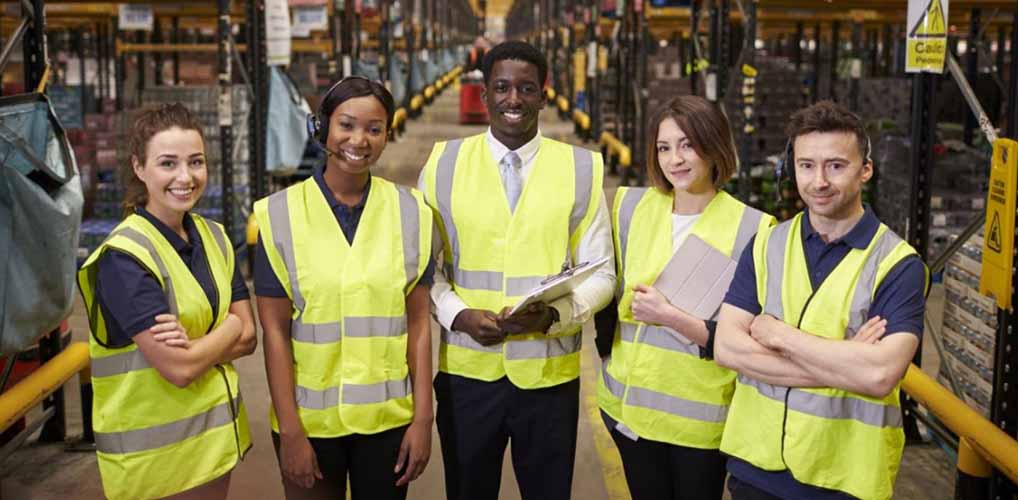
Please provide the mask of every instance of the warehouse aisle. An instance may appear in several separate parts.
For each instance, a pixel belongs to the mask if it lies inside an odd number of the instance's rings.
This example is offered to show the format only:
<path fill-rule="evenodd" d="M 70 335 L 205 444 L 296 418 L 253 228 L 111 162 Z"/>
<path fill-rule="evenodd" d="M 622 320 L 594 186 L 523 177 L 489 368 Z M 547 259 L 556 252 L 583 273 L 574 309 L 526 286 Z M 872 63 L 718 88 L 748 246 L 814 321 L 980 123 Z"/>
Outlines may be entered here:
<path fill-rule="evenodd" d="M 65 453 L 62 445 L 29 444 L 2 466 L 0 499 L 100 499 L 102 495 L 94 456 L 88 453 Z M 573 498 L 583 500 L 629 498 L 617 453 L 600 420 L 596 406 L 598 363 L 593 341 L 593 330 L 588 326 L 584 334 L 581 388 L 581 410 L 578 428 L 578 445 L 573 484 Z M 282 497 L 279 473 L 269 434 L 268 411 L 270 403 L 260 345 L 255 355 L 237 361 L 244 398 L 250 416 L 254 447 L 233 475 L 230 499 L 273 499 Z M 376 174 L 402 184 L 415 185 L 418 173 L 436 141 L 483 132 L 485 126 L 465 126 L 457 124 L 458 92 L 449 88 L 424 110 L 423 116 L 408 122 L 406 135 L 390 143 L 375 170 Z M 929 445 L 907 447 L 896 490 L 896 498 L 950 499 L 954 488 L 954 473 L 939 450 Z M 444 481 L 438 436 L 434 433 L 431 463 L 423 476 L 411 485 L 409 498 L 417 499 L 444 499 Z M 541 124 L 542 133 L 551 138 L 577 143 L 570 122 L 560 121 L 553 109 L 546 109 Z M 73 379 L 66 387 L 70 435 L 80 433 L 81 423 L 77 383 Z M 501 499 L 520 499 L 508 457 L 504 463 Z M 72 318 L 74 340 L 87 341 L 87 325 L 79 299 Z M 935 368 L 936 352 L 927 341 L 924 350 L 927 370 Z M 612 196 L 617 179 L 609 177 L 606 181 L 608 198 Z M 934 299 L 930 307 L 939 313 L 943 301 Z M 596 144 L 588 143 L 586 147 L 596 150 Z M 435 328 L 435 347 L 437 360 L 437 332 Z"/>

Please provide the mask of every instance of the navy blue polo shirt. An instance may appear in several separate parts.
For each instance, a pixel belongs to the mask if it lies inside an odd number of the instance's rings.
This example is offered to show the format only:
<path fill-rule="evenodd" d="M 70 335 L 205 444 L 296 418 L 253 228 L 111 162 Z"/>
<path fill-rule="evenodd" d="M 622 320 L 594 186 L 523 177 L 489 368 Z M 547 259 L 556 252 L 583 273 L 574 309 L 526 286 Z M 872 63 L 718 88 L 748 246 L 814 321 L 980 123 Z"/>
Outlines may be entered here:
<path fill-rule="evenodd" d="M 879 316 L 887 321 L 886 334 L 911 333 L 921 338 L 925 305 L 926 267 L 918 256 L 910 256 L 898 263 L 888 274 L 878 287 L 868 313 L 870 318 Z M 863 217 L 846 235 L 827 244 L 810 224 L 808 211 L 804 212 L 801 228 L 807 267 L 814 291 L 826 279 L 851 249 L 863 249 L 867 247 L 878 230 L 880 222 L 867 204 Z M 794 479 L 789 471 L 768 472 L 732 456 L 728 463 L 728 471 L 738 479 L 783 498 L 840 499 L 852 497 L 843 493 L 802 484 Z M 733 280 L 723 302 L 758 316 L 763 311 L 757 296 L 755 265 L 753 258 L 753 242 L 750 243 L 740 257 Z"/>
<path fill-rule="evenodd" d="M 146 330 L 156 324 L 155 315 L 171 313 L 167 297 L 156 278 L 133 257 L 116 249 L 110 249 L 98 261 L 96 295 L 106 322 L 109 346 L 122 347 L 131 343 L 133 336 Z M 186 241 L 170 228 L 143 208 L 137 208 L 135 213 L 149 221 L 170 244 L 198 282 L 208 299 L 213 311 L 218 308 L 219 298 L 199 233 L 190 215 L 184 215 L 183 226 L 188 237 Z M 249 298 L 249 291 L 235 262 L 232 281 L 231 303 Z"/>
<path fill-rule="evenodd" d="M 372 183 L 370 177 L 361 200 L 352 206 L 348 206 L 338 201 L 326 184 L 324 177 L 325 166 L 314 169 L 313 178 L 333 212 L 342 231 L 348 243 L 352 245 L 362 215 L 366 204 Z M 255 258 L 254 280 L 255 294 L 261 296 L 283 298 L 288 297 L 284 288 L 273 271 L 267 257 L 262 239 L 259 232 Z M 417 284 L 427 286 L 433 285 L 434 262 L 429 258 L 429 263 Z"/>

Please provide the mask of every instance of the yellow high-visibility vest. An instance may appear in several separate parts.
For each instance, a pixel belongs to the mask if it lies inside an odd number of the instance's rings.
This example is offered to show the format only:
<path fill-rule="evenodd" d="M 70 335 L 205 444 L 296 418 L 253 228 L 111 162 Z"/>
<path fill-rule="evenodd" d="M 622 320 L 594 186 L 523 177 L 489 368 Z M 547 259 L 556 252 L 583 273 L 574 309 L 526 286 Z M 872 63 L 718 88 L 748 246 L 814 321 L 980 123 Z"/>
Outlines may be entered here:
<path fill-rule="evenodd" d="M 515 209 L 511 212 L 503 188 L 499 168 L 492 157 L 485 134 L 436 144 L 422 174 L 427 202 L 437 212 L 444 245 L 445 274 L 456 293 L 469 307 L 499 312 L 502 308 L 515 305 L 527 292 L 549 277 L 560 272 L 564 264 L 572 264 L 579 241 L 590 225 L 602 196 L 603 164 L 600 154 L 542 137 L 533 169 L 529 174 Z M 517 387 L 529 389 L 553 386 L 575 379 L 579 376 L 580 329 L 578 325 L 552 335 L 536 332 L 510 336 L 500 345 L 482 346 L 465 333 L 442 329 L 439 357 L 439 371 L 491 382 L 505 376 Z"/>
<path fill-rule="evenodd" d="M 673 195 L 654 189 L 622 188 L 616 194 L 612 214 L 619 284 L 617 288 L 619 320 L 614 337 L 611 356 L 603 366 L 598 395 L 600 408 L 643 438 L 682 446 L 706 449 L 718 449 L 734 387 L 735 373 L 700 357 L 699 347 L 690 341 L 683 342 L 666 327 L 646 324 L 635 320 L 631 310 L 634 284 L 653 284 L 675 253 L 672 235 Z M 703 211 L 690 232 L 726 257 L 737 260 L 756 232 L 774 223 L 774 218 L 742 203 L 723 191 L 719 191 Z M 696 267 L 700 262 L 688 262 L 689 267 Z"/>
<path fill-rule="evenodd" d="M 254 211 L 270 265 L 294 305 L 290 331 L 294 360 L 296 401 L 300 418 L 308 437 L 335 437 L 353 434 L 373 434 L 408 424 L 413 418 L 412 388 L 407 360 L 407 334 L 406 299 L 429 264 L 433 215 L 418 192 L 374 176 L 353 244 L 348 243 L 318 183 L 312 178 L 256 202 Z M 270 416 L 272 428 L 279 432 L 274 408 Z"/>
<path fill-rule="evenodd" d="M 78 282 L 88 314 L 92 334 L 89 341 L 93 390 L 93 423 L 99 468 L 105 495 L 111 499 L 138 499 L 161 498 L 205 484 L 231 471 L 251 445 L 246 411 L 241 399 L 237 373 L 229 362 L 207 371 L 185 388 L 179 388 L 162 377 L 148 362 L 135 343 L 122 347 L 109 346 L 106 322 L 96 297 L 97 262 L 107 250 L 113 249 L 130 255 L 158 281 L 166 293 L 170 310 L 192 339 L 200 337 L 220 325 L 228 315 L 235 254 L 220 224 L 190 214 L 200 236 L 219 298 L 218 309 L 213 311 L 206 294 L 179 255 L 158 229 L 142 216 L 130 214 L 87 260 L 78 274 Z"/>
<path fill-rule="evenodd" d="M 874 398 L 834 388 L 793 388 L 771 385 L 739 374 L 720 450 L 768 471 L 788 470 L 801 483 L 841 491 L 862 499 L 890 499 L 904 444 L 901 409 L 899 405 L 900 383 L 884 398 Z M 876 290 L 893 267 L 916 251 L 886 226 L 881 224 L 866 249 L 851 250 L 814 292 L 804 254 L 801 227 L 803 217 L 801 213 L 793 219 L 760 233 L 753 246 L 758 299 L 763 306 L 763 311 L 807 333 L 830 339 L 849 339 L 864 325 Z"/>

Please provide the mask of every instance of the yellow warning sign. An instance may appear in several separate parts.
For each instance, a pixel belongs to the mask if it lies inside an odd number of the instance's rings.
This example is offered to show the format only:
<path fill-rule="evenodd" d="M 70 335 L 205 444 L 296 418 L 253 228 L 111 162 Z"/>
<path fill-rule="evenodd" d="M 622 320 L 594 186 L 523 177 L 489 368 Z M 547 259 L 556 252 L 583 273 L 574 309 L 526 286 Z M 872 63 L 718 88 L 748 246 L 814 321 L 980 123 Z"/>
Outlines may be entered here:
<path fill-rule="evenodd" d="M 906 71 L 911 73 L 924 72 L 943 73 L 944 65 L 947 49 L 947 28 L 948 0 L 909 0 L 908 9 L 907 53 L 906 64 Z"/>
<path fill-rule="evenodd" d="M 982 271 L 980 277 L 980 293 L 995 298 L 999 308 L 1010 308 L 1014 258 L 1016 199 L 1018 192 L 1018 142 L 1008 139 L 998 139 L 994 142 L 989 189 L 987 197 L 982 262 Z"/>

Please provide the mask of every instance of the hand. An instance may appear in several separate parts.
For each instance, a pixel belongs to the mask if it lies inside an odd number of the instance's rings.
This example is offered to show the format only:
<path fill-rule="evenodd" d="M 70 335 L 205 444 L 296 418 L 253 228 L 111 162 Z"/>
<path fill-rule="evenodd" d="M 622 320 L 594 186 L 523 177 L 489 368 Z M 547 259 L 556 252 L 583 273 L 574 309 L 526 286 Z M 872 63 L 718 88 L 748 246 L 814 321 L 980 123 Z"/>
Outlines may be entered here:
<path fill-rule="evenodd" d="M 778 337 L 781 335 L 778 326 L 783 323 L 776 318 L 768 314 L 760 314 L 755 317 L 752 322 L 750 328 L 750 333 L 754 340 L 765 347 L 776 351 L 780 350 Z"/>
<path fill-rule="evenodd" d="M 554 322 L 550 306 L 542 302 L 536 302 L 528 305 L 521 310 L 510 316 L 508 312 L 512 309 L 507 307 L 502 310 L 498 317 L 498 325 L 504 333 L 511 335 L 532 332 L 546 332 Z"/>
<path fill-rule="evenodd" d="M 504 341 L 505 336 L 498 324 L 498 317 L 494 312 L 478 309 L 465 309 L 458 314 L 454 320 L 452 326 L 453 330 L 467 333 L 476 341 L 482 345 L 487 346 L 495 345 Z"/>
<path fill-rule="evenodd" d="M 298 436 L 285 436 L 280 433 L 280 446 L 279 450 L 281 471 L 285 479 L 304 488 L 312 488 L 316 480 L 324 478 L 318 467 L 316 455 L 306 435 L 302 433 Z"/>
<path fill-rule="evenodd" d="M 171 314 L 160 314 L 155 317 L 156 324 L 150 327 L 149 331 L 153 334 L 153 338 L 158 341 L 163 342 L 168 346 L 187 348 L 190 347 L 190 340 L 182 325 L 180 325 L 176 316 Z"/>
<path fill-rule="evenodd" d="M 408 428 L 405 433 L 401 444 L 397 461 L 394 472 L 398 473 L 405 468 L 405 473 L 397 480 L 396 486 L 401 487 L 418 478 L 424 471 L 430 459 L 431 445 L 431 426 L 430 421 L 414 421 Z"/>
<path fill-rule="evenodd" d="M 863 325 L 849 341 L 870 344 L 874 344 L 880 340 L 886 331 L 887 321 L 878 316 L 874 316 Z"/>
<path fill-rule="evenodd" d="M 634 293 L 631 308 L 634 319 L 641 322 L 657 325 L 668 325 L 677 308 L 670 303 L 655 287 L 643 285 L 637 285 L 633 287 Z"/>

